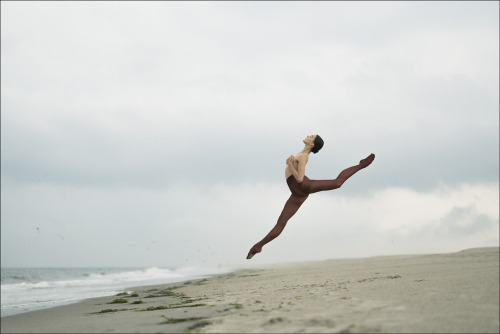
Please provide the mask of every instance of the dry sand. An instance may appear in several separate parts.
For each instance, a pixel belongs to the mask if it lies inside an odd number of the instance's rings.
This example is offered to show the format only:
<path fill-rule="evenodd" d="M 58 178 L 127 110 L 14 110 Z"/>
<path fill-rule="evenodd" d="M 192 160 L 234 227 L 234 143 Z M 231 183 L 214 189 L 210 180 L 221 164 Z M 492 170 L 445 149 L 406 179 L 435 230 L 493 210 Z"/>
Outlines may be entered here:
<path fill-rule="evenodd" d="M 80 332 L 161 333 L 184 332 L 309 332 L 358 333 L 363 332 L 402 333 L 406 332 L 477 333 L 499 333 L 499 247 L 471 249 L 450 254 L 394 256 L 312 262 L 262 267 L 206 279 L 177 284 L 143 287 L 129 289 L 140 296 L 108 297 L 89 299 L 80 303 L 1 318 L 1 333 L 24 332 L 76 333 Z M 107 304 L 117 298 L 126 299 L 126 304 Z M 109 309 L 115 312 L 94 313 Z M 142 304 L 131 304 L 141 299 Z"/>

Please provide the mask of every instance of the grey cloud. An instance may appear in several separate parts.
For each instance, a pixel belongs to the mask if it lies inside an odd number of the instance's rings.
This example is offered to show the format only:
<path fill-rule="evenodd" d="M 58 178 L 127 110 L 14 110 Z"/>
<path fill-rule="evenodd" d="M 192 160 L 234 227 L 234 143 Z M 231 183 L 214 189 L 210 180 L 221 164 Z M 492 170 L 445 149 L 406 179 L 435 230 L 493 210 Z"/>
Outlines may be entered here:
<path fill-rule="evenodd" d="M 439 221 L 436 230 L 437 234 L 443 236 L 458 236 L 471 235 L 489 230 L 499 222 L 483 214 L 479 214 L 474 206 L 468 206 L 466 207 L 455 207 L 444 217 Z"/>

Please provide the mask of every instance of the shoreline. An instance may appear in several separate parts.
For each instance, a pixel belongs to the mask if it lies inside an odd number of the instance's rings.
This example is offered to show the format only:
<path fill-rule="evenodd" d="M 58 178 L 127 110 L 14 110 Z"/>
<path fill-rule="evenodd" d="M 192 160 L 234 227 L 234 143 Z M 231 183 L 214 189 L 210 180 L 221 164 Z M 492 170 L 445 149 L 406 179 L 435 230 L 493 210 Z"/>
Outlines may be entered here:
<path fill-rule="evenodd" d="M 341 333 L 380 332 L 436 332 L 499 333 L 499 247 L 469 249 L 454 253 L 444 254 L 382 256 L 368 258 L 332 260 L 275 265 L 265 265 L 183 282 L 127 288 L 130 294 L 87 299 L 77 303 L 1 317 L 1 333 L 64 333 L 102 332 L 153 333 L 203 332 L 325 332 Z"/>
<path fill-rule="evenodd" d="M 97 268 L 2 268 L 2 280 L 6 280 L 2 284 L 2 304 L 1 317 L 21 314 L 37 310 L 41 310 L 80 302 L 87 299 L 94 298 L 112 296 L 131 287 L 164 284 L 182 282 L 193 279 L 209 277 L 234 271 L 235 268 L 223 267 L 200 267 L 163 268 L 159 267 Z"/>

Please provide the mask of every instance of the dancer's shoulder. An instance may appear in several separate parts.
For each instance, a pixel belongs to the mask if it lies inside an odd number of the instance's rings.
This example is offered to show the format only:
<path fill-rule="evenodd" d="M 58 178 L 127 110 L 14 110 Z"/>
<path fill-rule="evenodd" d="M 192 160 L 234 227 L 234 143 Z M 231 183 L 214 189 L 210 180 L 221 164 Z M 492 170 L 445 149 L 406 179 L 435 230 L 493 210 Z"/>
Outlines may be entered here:
<path fill-rule="evenodd" d="M 307 162 L 309 158 L 309 155 L 302 152 L 299 153 L 294 156 L 296 161 L 305 161 Z"/>

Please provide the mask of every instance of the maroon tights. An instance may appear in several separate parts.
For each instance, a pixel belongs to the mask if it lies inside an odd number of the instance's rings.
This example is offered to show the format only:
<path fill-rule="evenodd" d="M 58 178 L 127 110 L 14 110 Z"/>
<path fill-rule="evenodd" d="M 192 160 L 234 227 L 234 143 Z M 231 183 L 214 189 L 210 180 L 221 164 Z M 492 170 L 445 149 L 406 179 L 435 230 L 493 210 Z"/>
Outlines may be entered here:
<path fill-rule="evenodd" d="M 247 259 L 252 258 L 255 254 L 260 252 L 263 246 L 278 236 L 283 230 L 288 221 L 298 210 L 310 194 L 322 191 L 326 191 L 340 188 L 345 181 L 357 172 L 371 164 L 375 157 L 376 156 L 372 154 L 365 159 L 361 160 L 359 165 L 353 166 L 344 170 L 338 175 L 336 179 L 328 180 L 311 180 L 305 175 L 302 182 L 298 183 L 293 175 L 287 178 L 287 183 L 292 193 L 287 201 L 275 226 L 263 239 L 253 246 L 248 254 Z"/>

